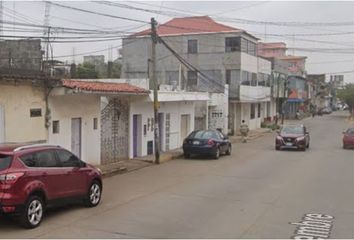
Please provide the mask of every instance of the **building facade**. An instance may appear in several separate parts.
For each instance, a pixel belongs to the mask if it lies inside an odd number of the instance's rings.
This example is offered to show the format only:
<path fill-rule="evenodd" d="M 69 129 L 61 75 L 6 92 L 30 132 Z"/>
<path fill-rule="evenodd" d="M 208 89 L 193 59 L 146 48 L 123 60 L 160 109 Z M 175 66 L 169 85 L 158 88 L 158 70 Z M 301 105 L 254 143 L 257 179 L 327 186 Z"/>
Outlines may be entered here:
<path fill-rule="evenodd" d="M 223 122 L 228 123 L 223 129 L 228 129 L 232 132 L 236 132 L 240 124 L 237 119 L 248 119 L 250 112 L 247 117 L 235 106 L 243 104 L 245 108 L 251 108 L 251 103 L 264 104 L 270 101 L 270 93 L 269 80 L 271 71 L 269 61 L 256 57 L 256 44 L 258 39 L 245 31 L 217 23 L 208 17 L 198 17 L 176 18 L 157 27 L 157 33 L 177 54 L 196 68 L 191 69 L 182 64 L 163 44 L 158 44 L 156 48 L 157 69 L 156 73 L 159 83 L 171 85 L 176 89 L 187 91 L 198 91 L 216 94 L 225 94 L 225 85 L 229 85 L 228 98 L 229 96 L 228 110 L 212 106 L 207 107 L 213 114 L 204 115 L 197 109 L 197 116 L 202 122 L 207 118 L 209 124 L 215 122 L 211 118 L 223 116 Z M 123 40 L 122 54 L 123 58 L 123 77 L 128 78 L 141 78 L 149 75 L 149 60 L 151 56 L 151 42 L 150 31 L 146 30 Z M 253 128 L 260 127 L 260 123 L 250 124 Z M 262 95 L 257 95 L 260 91 Z"/>

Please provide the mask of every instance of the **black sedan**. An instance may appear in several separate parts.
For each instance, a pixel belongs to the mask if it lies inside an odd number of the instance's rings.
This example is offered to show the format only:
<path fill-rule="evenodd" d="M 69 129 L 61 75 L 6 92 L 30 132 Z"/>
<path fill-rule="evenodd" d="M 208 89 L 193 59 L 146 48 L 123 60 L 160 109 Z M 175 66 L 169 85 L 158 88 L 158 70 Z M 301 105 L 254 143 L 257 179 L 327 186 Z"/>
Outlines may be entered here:
<path fill-rule="evenodd" d="M 185 158 L 189 158 L 192 154 L 213 156 L 216 160 L 223 153 L 230 156 L 232 147 L 228 137 L 223 134 L 217 130 L 198 130 L 193 132 L 183 141 L 183 150 Z"/>

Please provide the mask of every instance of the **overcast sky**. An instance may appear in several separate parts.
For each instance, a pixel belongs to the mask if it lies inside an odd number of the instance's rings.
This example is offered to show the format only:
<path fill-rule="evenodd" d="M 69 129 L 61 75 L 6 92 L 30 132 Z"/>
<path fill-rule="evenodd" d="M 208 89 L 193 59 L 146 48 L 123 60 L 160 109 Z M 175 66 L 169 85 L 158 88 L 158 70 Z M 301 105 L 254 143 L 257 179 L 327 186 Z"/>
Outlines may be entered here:
<path fill-rule="evenodd" d="M 307 2 L 301 1 L 295 2 L 265 1 L 261 2 L 247 1 L 229 1 L 225 2 L 215 1 L 158 1 L 144 2 L 116 1 L 123 4 L 141 8 L 178 12 L 167 8 L 180 9 L 179 16 L 188 15 L 210 15 L 216 18 L 218 22 L 245 30 L 258 37 L 264 42 L 277 41 L 283 41 L 291 48 L 305 48 L 307 51 L 293 50 L 288 50 L 288 54 L 294 55 L 308 56 L 306 67 L 309 74 L 320 73 L 332 73 L 354 71 L 354 2 L 323 2 L 319 1 Z M 49 20 L 49 25 L 83 29 L 102 29 L 111 28 L 115 30 L 136 31 L 148 28 L 148 24 L 94 15 L 63 8 L 52 5 L 50 9 Z M 4 7 L 3 20 L 44 25 L 45 3 L 38 1 L 19 1 L 13 2 L 7 1 L 2 3 Z M 173 18 L 165 15 L 115 7 L 87 1 L 58 1 L 58 3 L 65 5 L 148 22 L 151 17 L 155 17 L 159 23 L 163 23 Z M 53 56 L 59 56 L 77 54 L 120 46 L 120 39 L 108 42 L 84 43 L 53 43 Z M 242 21 L 236 21 L 236 19 L 244 19 L 261 21 L 276 22 L 324 23 L 329 22 L 353 22 L 345 26 L 317 26 L 295 27 L 266 24 L 246 24 Z M 18 33 L 11 32 L 11 25 L 6 25 L 4 34 L 11 35 L 37 35 L 41 33 Z M 344 73 L 346 82 L 354 82 L 354 73 Z M 118 53 L 117 48 L 112 49 L 112 59 L 116 58 Z M 75 62 L 82 62 L 82 56 L 75 56 Z M 103 54 L 108 58 L 109 50 L 94 54 Z M 72 62 L 73 57 L 65 57 L 60 59 Z M 315 34 L 322 36 L 301 36 L 301 34 Z M 288 34 L 291 36 L 274 36 L 274 34 L 284 35 Z M 327 35 L 334 33 L 340 33 L 340 35 Z M 308 52 L 312 49 L 316 49 L 316 52 Z M 55 36 L 62 36 L 58 32 Z"/>

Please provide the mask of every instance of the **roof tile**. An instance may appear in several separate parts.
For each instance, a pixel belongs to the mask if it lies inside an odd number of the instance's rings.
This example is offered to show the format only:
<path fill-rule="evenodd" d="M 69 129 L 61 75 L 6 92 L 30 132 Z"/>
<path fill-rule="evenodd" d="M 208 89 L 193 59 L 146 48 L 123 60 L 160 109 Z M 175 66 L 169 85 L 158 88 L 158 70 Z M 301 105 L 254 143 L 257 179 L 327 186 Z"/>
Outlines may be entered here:
<path fill-rule="evenodd" d="M 62 82 L 62 86 L 67 87 L 65 88 L 77 89 L 85 91 L 101 92 L 118 93 L 130 93 L 147 94 L 150 92 L 149 91 L 143 88 L 138 87 L 127 83 L 115 83 L 99 82 L 89 81 L 79 80 L 63 79 Z"/>
<path fill-rule="evenodd" d="M 216 22 L 208 16 L 195 16 L 193 17 L 175 18 L 163 24 L 162 24 L 157 27 L 157 33 L 159 36 L 174 35 L 190 34 L 201 33 L 208 33 L 231 32 L 242 32 L 242 30 L 221 24 Z M 151 30 L 149 29 L 134 34 L 133 36 L 145 36 L 150 34 Z"/>

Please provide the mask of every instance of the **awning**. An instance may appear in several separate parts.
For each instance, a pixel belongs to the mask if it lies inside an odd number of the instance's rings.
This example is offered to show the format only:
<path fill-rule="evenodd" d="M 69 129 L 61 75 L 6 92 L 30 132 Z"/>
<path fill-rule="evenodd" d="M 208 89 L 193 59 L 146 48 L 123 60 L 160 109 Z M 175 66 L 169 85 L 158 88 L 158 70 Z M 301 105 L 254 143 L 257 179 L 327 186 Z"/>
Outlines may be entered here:
<path fill-rule="evenodd" d="M 292 103 L 301 103 L 305 101 L 304 99 L 287 99 L 287 102 Z"/>

